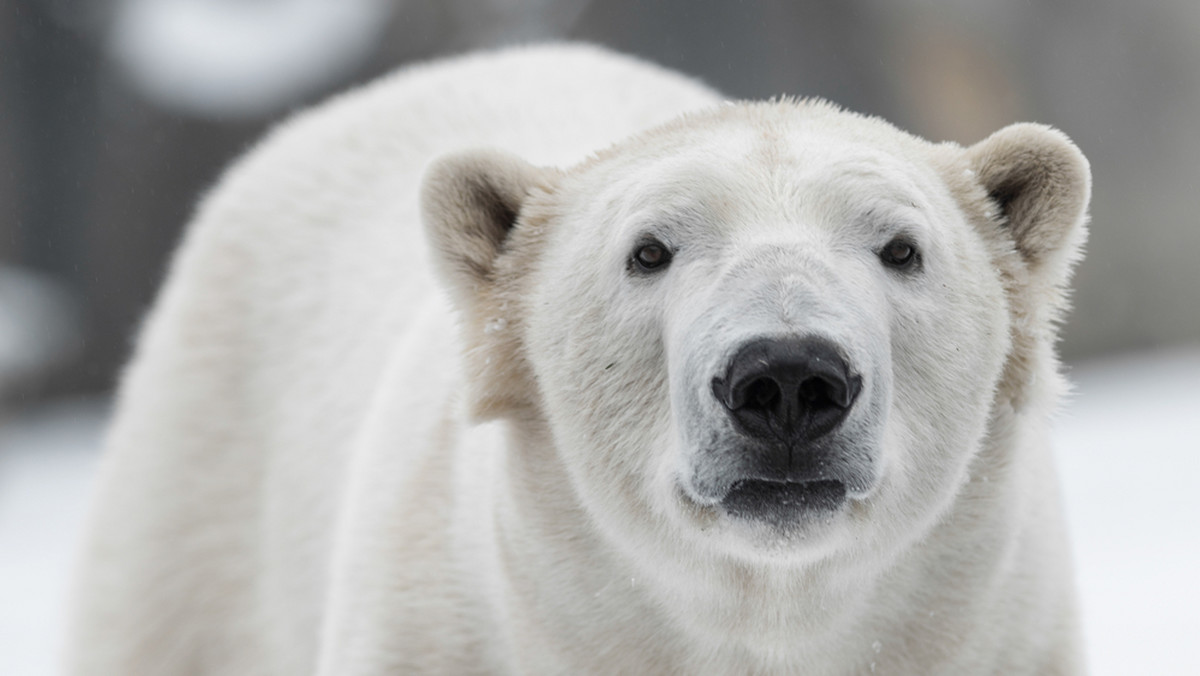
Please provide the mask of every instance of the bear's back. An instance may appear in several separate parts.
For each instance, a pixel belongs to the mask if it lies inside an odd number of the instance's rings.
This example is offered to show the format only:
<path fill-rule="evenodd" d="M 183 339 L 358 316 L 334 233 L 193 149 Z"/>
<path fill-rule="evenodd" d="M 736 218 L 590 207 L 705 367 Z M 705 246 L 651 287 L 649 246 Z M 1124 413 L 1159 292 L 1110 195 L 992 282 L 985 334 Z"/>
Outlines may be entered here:
<path fill-rule="evenodd" d="M 246 257 L 246 265 L 231 279 L 261 325 L 254 327 L 263 356 L 287 377 L 307 371 L 319 392 L 338 380 L 368 381 L 378 374 L 389 345 L 395 343 L 418 308 L 430 302 L 441 303 L 441 288 L 431 276 L 428 247 L 420 223 L 418 196 L 423 170 L 432 159 L 449 152 L 485 146 L 510 151 L 538 165 L 569 166 L 631 134 L 717 100 L 709 89 L 662 69 L 585 45 L 522 48 L 410 68 L 336 99 L 285 124 L 232 170 L 206 203 L 189 236 L 189 247 L 204 248 L 204 239 L 229 245 Z M 277 381 L 269 381 L 267 391 L 278 394 Z M 358 367 L 361 378 L 346 374 Z"/>

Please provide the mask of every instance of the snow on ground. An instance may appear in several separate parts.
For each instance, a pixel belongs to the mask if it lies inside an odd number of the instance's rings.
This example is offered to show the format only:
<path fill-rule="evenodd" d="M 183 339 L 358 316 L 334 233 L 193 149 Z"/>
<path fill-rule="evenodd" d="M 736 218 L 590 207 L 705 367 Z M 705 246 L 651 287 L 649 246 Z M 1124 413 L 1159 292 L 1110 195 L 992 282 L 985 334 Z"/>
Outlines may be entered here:
<path fill-rule="evenodd" d="M 97 465 L 99 437 L 106 414 L 103 402 L 88 401 L 54 405 L 18 421 L 0 421 L 0 676 L 46 676 L 57 674 L 56 659 L 62 644 L 62 623 L 73 554 L 79 536 L 92 474 Z"/>
<path fill-rule="evenodd" d="M 1059 466 L 1075 550 L 1090 665 L 1094 674 L 1200 674 L 1200 654 L 1190 648 L 1200 630 L 1200 359 L 1200 347 L 1185 351 L 1118 358 L 1081 366 L 1072 373 L 1078 393 L 1059 421 L 1057 439 Z"/>
<path fill-rule="evenodd" d="M 1058 423 L 1058 453 L 1075 550 L 1091 672 L 1096 675 L 1200 674 L 1200 656 L 1190 646 L 1200 629 L 1200 539 L 1200 347 L 1173 352 L 1127 356 L 1082 364 L 1071 372 L 1078 391 Z M 0 427 L 0 674 L 7 676 L 46 676 L 55 673 L 72 554 L 78 537 L 104 415 L 102 402 L 60 404 Z"/>

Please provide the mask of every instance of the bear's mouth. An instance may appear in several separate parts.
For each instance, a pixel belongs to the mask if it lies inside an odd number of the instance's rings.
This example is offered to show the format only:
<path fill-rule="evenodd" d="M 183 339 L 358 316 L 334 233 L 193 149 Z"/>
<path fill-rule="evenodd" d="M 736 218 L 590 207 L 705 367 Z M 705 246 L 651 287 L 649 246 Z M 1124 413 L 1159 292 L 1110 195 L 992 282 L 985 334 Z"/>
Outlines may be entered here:
<path fill-rule="evenodd" d="M 838 510 L 846 500 L 847 490 L 845 483 L 835 480 L 819 480 L 798 482 L 755 479 L 746 479 L 735 482 L 720 503 L 728 515 L 738 518 L 771 522 L 776 525 L 784 526 L 821 513 L 830 513 Z"/>

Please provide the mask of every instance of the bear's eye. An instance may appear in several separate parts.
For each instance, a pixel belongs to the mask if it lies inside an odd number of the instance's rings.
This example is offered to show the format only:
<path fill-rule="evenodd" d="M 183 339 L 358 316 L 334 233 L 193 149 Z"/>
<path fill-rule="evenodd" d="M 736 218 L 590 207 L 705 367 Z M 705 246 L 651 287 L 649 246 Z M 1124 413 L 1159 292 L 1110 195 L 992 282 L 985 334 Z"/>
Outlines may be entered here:
<path fill-rule="evenodd" d="M 880 258 L 884 264 L 895 269 L 904 270 L 912 268 L 919 260 L 919 254 L 915 246 L 905 239 L 897 238 L 888 243 L 879 253 Z"/>
<path fill-rule="evenodd" d="M 631 259 L 632 266 L 637 270 L 648 272 L 663 269 L 668 265 L 672 257 L 670 250 L 663 244 L 655 240 L 648 240 L 638 244 Z"/>

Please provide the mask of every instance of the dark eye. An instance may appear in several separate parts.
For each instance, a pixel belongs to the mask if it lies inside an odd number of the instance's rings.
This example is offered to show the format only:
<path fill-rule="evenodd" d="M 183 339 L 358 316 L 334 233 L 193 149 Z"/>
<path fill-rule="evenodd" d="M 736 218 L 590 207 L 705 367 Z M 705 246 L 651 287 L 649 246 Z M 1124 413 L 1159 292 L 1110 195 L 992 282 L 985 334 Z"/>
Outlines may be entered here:
<path fill-rule="evenodd" d="M 915 246 L 906 240 L 897 238 L 888 243 L 879 253 L 881 259 L 884 264 L 892 268 L 904 270 L 911 268 L 919 259 L 919 255 Z"/>
<path fill-rule="evenodd" d="M 631 262 L 636 269 L 647 272 L 658 270 L 666 267 L 671 260 L 672 255 L 669 249 L 663 244 L 655 240 L 640 242 L 634 251 Z"/>

